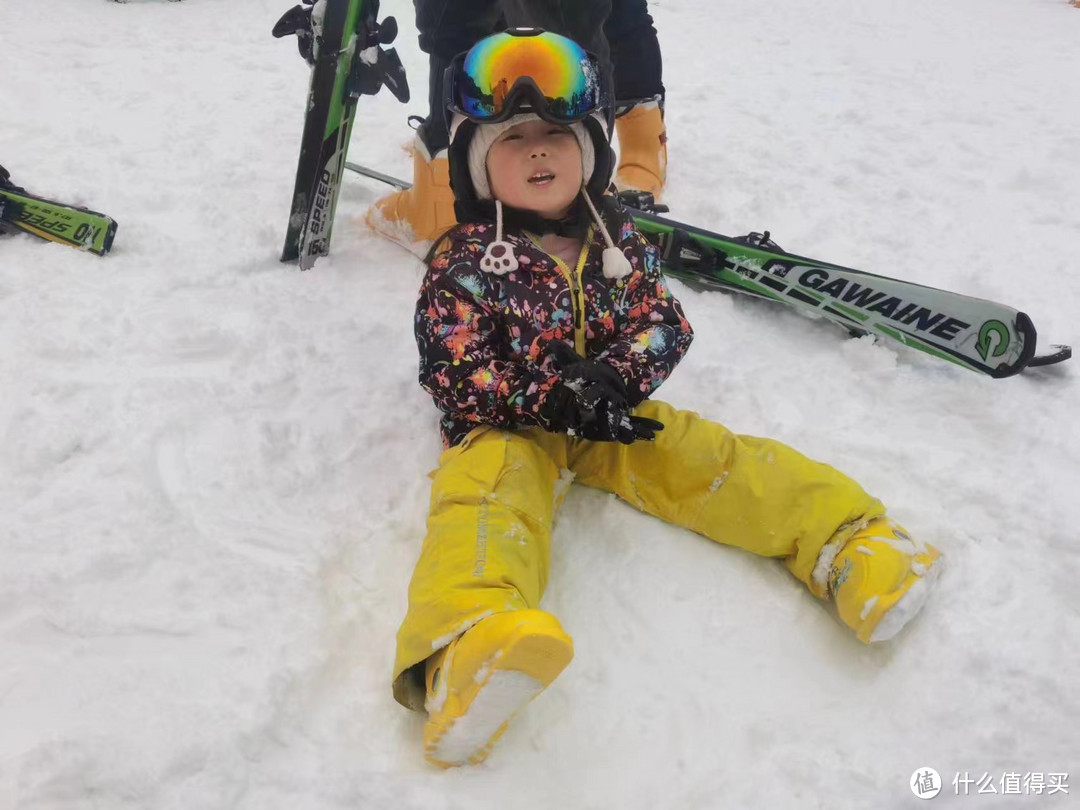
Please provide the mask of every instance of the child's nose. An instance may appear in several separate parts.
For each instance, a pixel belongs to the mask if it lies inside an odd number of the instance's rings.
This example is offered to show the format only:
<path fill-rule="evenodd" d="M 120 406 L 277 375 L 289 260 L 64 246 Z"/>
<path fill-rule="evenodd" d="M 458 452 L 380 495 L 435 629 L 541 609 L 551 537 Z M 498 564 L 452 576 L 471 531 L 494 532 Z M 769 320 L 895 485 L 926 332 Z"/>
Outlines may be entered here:
<path fill-rule="evenodd" d="M 550 142 L 544 135 L 535 135 L 528 141 L 528 147 L 531 159 L 537 159 L 549 156 L 549 148 Z"/>

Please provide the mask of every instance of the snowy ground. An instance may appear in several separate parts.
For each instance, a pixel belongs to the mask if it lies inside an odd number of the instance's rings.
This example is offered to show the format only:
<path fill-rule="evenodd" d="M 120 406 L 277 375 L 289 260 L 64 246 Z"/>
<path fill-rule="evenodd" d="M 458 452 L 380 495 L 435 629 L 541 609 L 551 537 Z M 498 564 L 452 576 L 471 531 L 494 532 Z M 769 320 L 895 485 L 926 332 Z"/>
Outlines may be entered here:
<path fill-rule="evenodd" d="M 591 808 L 908 807 L 919 803 L 907 786 L 916 767 L 933 766 L 947 782 L 938 803 L 980 807 L 1074 807 L 1080 790 L 1080 544 L 1078 363 L 996 382 L 908 350 L 845 339 L 832 328 L 754 301 L 675 287 L 698 334 L 694 347 L 661 396 L 751 434 L 775 436 L 856 476 L 911 530 L 946 551 L 950 566 L 924 616 L 889 647 L 863 648 L 780 567 L 660 524 L 608 496 L 577 487 L 560 515 L 547 603 L 576 639 L 575 663 L 511 730 L 485 766 L 443 773 L 422 763 L 419 719 L 392 702 L 389 685 L 394 636 L 424 529 L 430 471 L 438 453 L 435 409 L 417 385 L 410 315 L 423 268 L 407 253 L 374 237 L 354 220 L 385 188 L 351 177 L 341 202 L 333 255 L 305 275 L 279 263 L 308 75 L 292 44 L 268 36 L 288 0 L 53 0 L 47 3 L 0 1 L 0 161 L 29 189 L 110 213 L 121 223 L 113 254 L 103 259 L 25 237 L 0 240 L 0 809 L 107 808 Z M 667 57 L 672 203 L 678 216 L 731 234 L 768 227 L 788 250 L 1009 303 L 1030 313 L 1045 342 L 1079 342 L 1077 257 L 1080 253 L 1080 11 L 1059 0 L 913 0 L 909 2 L 658 0 L 652 6 Z M 403 108 L 388 96 L 363 102 L 350 157 L 407 175 L 405 114 L 422 113 L 426 67 L 415 41 L 410 3 L 383 1 L 398 16 L 416 101 Z M 1070 794 L 954 797 L 955 773 L 999 781 L 1008 773 L 1070 773 Z"/>

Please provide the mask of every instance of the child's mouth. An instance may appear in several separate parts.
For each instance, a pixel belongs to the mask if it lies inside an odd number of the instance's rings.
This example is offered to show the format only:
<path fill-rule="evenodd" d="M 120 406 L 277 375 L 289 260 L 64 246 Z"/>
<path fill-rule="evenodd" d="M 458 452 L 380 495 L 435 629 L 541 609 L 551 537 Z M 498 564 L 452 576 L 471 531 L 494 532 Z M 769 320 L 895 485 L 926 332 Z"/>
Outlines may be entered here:
<path fill-rule="evenodd" d="M 546 186 L 552 183 L 555 178 L 555 174 L 548 172 L 537 172 L 528 179 L 528 183 L 538 186 Z"/>

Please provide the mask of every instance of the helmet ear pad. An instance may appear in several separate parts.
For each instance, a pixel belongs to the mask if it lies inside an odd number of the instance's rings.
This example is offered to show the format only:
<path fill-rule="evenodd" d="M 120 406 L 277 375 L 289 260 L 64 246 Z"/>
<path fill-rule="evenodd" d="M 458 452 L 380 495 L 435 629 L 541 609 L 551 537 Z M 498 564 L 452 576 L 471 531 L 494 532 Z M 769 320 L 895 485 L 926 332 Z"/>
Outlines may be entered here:
<path fill-rule="evenodd" d="M 592 139 L 594 146 L 594 167 L 592 177 L 586 179 L 586 187 L 588 191 L 595 199 L 599 199 L 607 190 L 611 184 L 616 164 L 616 157 L 610 143 L 610 132 L 604 122 L 596 115 L 589 115 L 583 120 L 586 130 Z"/>
<path fill-rule="evenodd" d="M 448 150 L 450 184 L 456 201 L 477 202 L 477 192 L 471 176 L 469 165 L 469 147 L 479 125 L 474 121 L 461 117 L 451 131 L 451 140 Z M 598 115 L 590 115 L 581 120 L 594 146 L 594 166 L 592 176 L 585 181 L 586 188 L 593 197 L 598 199 L 606 192 L 611 183 L 616 163 L 615 153 L 611 147 L 608 131 L 603 120 Z"/>
<path fill-rule="evenodd" d="M 477 193 L 471 178 L 468 155 L 469 147 L 478 125 L 469 119 L 464 119 L 457 123 L 456 129 L 451 128 L 451 138 L 448 150 L 448 157 L 450 184 L 456 201 L 477 201 Z"/>

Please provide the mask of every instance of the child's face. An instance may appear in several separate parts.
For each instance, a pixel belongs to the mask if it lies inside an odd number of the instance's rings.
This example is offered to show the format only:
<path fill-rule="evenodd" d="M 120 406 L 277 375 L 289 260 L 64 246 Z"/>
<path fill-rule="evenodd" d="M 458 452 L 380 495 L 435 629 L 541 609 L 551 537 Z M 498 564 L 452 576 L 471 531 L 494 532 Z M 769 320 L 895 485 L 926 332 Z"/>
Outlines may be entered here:
<path fill-rule="evenodd" d="M 564 216 L 580 190 L 582 183 L 581 151 L 575 135 L 566 127 L 539 120 L 533 120 L 516 125 L 501 135 L 490 148 L 487 157 L 487 170 L 493 195 L 507 205 L 524 210 L 534 211 L 545 217 L 555 219 Z"/>

